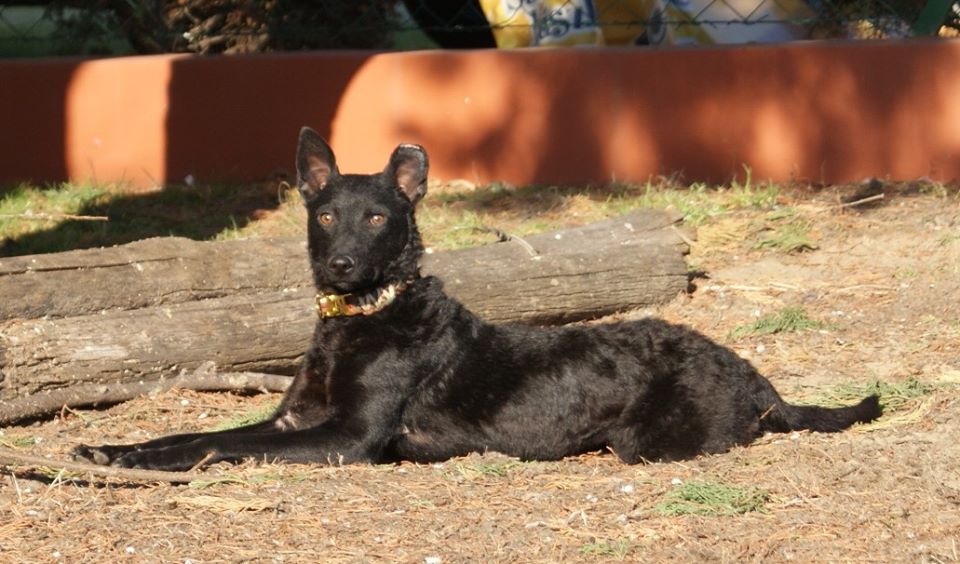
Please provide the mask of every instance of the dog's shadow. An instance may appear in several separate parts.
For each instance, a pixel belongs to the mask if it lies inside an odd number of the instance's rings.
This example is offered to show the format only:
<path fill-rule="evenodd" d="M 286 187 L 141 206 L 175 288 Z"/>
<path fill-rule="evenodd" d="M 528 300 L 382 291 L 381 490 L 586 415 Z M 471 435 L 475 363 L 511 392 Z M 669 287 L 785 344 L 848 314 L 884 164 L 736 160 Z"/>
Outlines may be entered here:
<path fill-rule="evenodd" d="M 20 214 L 19 221 L 41 222 L 47 227 L 0 239 L 0 256 L 13 256 L 64 251 L 116 245 L 156 236 L 179 236 L 199 240 L 212 239 L 242 228 L 262 215 L 279 207 L 281 198 L 275 183 L 240 185 L 204 185 L 200 186 L 170 185 L 159 191 L 132 193 L 109 193 L 94 197 L 70 214 Z"/>

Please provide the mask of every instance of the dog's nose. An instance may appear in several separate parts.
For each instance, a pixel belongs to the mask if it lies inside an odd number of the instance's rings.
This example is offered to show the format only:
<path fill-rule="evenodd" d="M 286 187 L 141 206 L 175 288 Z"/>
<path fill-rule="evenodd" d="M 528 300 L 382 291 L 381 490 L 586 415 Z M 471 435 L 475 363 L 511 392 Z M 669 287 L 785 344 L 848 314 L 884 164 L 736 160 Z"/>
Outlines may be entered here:
<path fill-rule="evenodd" d="M 335 255 L 329 259 L 328 264 L 329 267 L 334 273 L 342 275 L 350 272 L 354 268 L 355 264 L 354 260 L 350 257 L 345 255 Z"/>

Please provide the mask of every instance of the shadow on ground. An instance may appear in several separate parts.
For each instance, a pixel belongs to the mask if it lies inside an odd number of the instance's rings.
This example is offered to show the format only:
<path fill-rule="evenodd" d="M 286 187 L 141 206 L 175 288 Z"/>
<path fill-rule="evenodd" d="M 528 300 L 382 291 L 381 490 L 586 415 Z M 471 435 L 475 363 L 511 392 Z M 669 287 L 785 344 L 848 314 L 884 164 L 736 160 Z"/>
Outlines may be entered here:
<path fill-rule="evenodd" d="M 72 215 L 80 216 L 84 219 L 66 217 L 43 220 L 49 227 L 0 240 L 0 256 L 12 256 L 63 251 L 115 245 L 157 236 L 179 236 L 199 240 L 206 240 L 242 227 L 279 206 L 280 200 L 274 183 L 244 185 L 202 186 L 170 185 L 157 192 L 107 194 L 82 207 Z M 106 220 L 91 219 L 104 216 Z"/>

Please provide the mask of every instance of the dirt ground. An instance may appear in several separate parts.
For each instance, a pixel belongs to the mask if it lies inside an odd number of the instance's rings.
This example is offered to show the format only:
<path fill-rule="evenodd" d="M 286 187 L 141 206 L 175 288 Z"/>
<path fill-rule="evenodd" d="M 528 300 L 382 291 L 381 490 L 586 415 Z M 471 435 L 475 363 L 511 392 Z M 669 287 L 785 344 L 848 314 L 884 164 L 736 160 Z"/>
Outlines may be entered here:
<path fill-rule="evenodd" d="M 960 199 L 956 196 L 893 192 L 877 206 L 839 207 L 840 193 L 831 190 L 782 196 L 809 224 L 817 249 L 800 253 L 751 248 L 770 212 L 736 212 L 719 217 L 701 227 L 689 263 L 709 277 L 694 279 L 695 291 L 653 311 L 627 312 L 623 317 L 653 314 L 692 326 L 750 358 L 788 399 L 820 397 L 842 384 L 921 382 L 929 388 L 874 424 L 831 435 L 807 433 L 768 436 L 747 447 L 683 462 L 628 466 L 601 452 L 556 462 L 526 463 L 489 452 L 431 465 L 324 467 L 268 464 L 218 465 L 207 471 L 212 481 L 179 486 L 65 475 L 21 468 L 0 468 L 0 562 L 99 562 L 123 560 L 161 562 L 419 562 L 428 564 L 478 561 L 549 562 L 622 559 L 629 561 L 828 561 L 953 562 L 960 560 L 960 246 Z M 208 429 L 238 413 L 277 401 L 277 396 L 239 396 L 176 391 L 98 411 L 75 411 L 31 426 L 4 428 L 0 441 L 25 453 L 61 458 L 77 443 L 138 441 L 175 431 Z M 668 515 L 662 505 L 683 485 L 704 482 L 767 492 L 761 511 L 719 515 Z M 733 338 L 731 330 L 786 307 L 800 307 L 824 329 Z"/>

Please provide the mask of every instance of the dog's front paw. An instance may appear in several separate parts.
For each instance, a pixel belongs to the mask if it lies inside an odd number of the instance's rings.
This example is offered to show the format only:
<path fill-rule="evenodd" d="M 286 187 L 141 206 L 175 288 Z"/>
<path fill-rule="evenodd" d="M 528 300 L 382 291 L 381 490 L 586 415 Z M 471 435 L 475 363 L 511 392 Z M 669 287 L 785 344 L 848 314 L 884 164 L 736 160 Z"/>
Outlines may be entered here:
<path fill-rule="evenodd" d="M 191 446 L 174 446 L 170 447 L 147 448 L 124 453 L 110 461 L 110 465 L 118 467 L 170 471 L 187 471 L 206 464 L 214 462 L 218 459 L 215 452 L 207 451 Z"/>
<path fill-rule="evenodd" d="M 135 449 L 135 446 L 123 445 L 104 445 L 98 446 L 80 445 L 72 450 L 72 456 L 74 460 L 101 465 L 112 465 L 115 460 L 122 455 Z"/>

